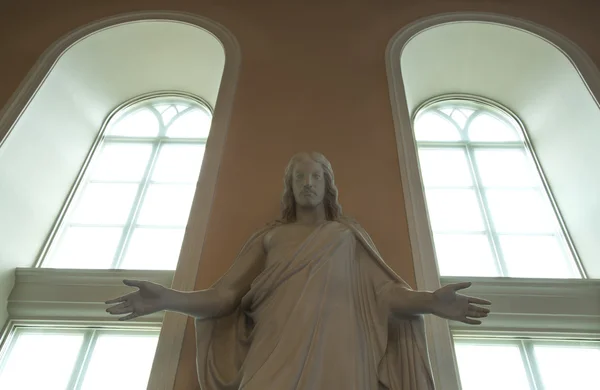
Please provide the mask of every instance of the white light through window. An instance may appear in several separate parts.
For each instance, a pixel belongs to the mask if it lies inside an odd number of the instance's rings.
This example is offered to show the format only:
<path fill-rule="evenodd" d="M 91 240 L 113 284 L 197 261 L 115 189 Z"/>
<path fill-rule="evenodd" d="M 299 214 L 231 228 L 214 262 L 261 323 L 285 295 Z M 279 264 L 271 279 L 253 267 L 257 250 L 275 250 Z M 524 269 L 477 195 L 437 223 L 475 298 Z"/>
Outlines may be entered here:
<path fill-rule="evenodd" d="M 117 112 L 108 123 L 102 140 L 95 152 L 73 199 L 42 263 L 43 267 L 55 268 L 104 269 L 116 268 L 173 270 L 176 266 L 201 166 L 212 117 L 206 106 L 186 98 L 162 97 L 143 101 Z"/>
<path fill-rule="evenodd" d="M 94 390 L 114 389 L 145 390 L 149 376 L 158 339 L 158 331 L 95 330 L 91 329 L 64 329 L 16 328 L 0 362 L 0 389 L 31 389 L 62 390 L 71 389 Z"/>
<path fill-rule="evenodd" d="M 473 276 L 490 277 L 499 276 L 541 278 L 581 278 L 581 274 L 540 174 L 524 138 L 523 129 L 513 117 L 498 107 L 486 103 L 467 100 L 455 99 L 440 101 L 427 105 L 417 113 L 414 123 L 420 165 L 439 269 L 442 276 Z"/>
<path fill-rule="evenodd" d="M 600 366 L 600 343 L 596 341 L 581 342 L 528 340 L 472 339 L 459 338 L 454 341 L 461 383 L 463 390 L 502 390 L 506 389 L 517 390 L 562 390 L 566 389 L 587 390 L 596 390 L 600 388 L 600 377 L 596 369 Z"/>

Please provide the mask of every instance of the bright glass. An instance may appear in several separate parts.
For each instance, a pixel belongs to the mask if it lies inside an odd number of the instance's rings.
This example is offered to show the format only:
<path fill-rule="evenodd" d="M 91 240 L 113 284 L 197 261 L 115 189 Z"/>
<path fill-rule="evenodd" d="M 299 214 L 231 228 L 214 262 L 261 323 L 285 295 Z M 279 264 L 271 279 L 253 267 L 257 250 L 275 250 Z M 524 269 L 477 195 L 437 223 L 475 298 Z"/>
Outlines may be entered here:
<path fill-rule="evenodd" d="M 151 179 L 156 182 L 180 182 L 195 183 L 198 179 L 199 174 L 205 150 L 205 145 L 201 144 L 167 144 L 161 147 Z"/>
<path fill-rule="evenodd" d="M 499 235 L 500 246 L 508 272 L 512 277 L 535 278 L 576 278 L 577 274 L 575 268 L 571 266 L 573 262 L 568 259 L 566 254 L 561 245 L 557 236 L 549 235 L 525 235 L 519 236 Z"/>
<path fill-rule="evenodd" d="M 103 145 L 93 163 L 90 175 L 90 180 L 107 181 L 133 181 L 138 182 L 142 180 L 144 174 L 148 164 L 148 160 L 152 151 L 152 145 L 147 143 L 143 144 L 127 143 L 112 143 L 108 142 Z"/>
<path fill-rule="evenodd" d="M 133 202 L 139 187 L 138 184 L 100 183 L 90 183 L 86 187 L 71 217 L 71 223 L 79 223 L 105 225 L 110 224 L 124 224 L 128 219 Z"/>
<path fill-rule="evenodd" d="M 59 229 L 60 233 L 50 248 L 42 266 L 58 268 L 106 268 L 175 269 L 194 194 L 200 173 L 211 122 L 211 114 L 208 109 L 188 99 L 167 97 L 140 102 L 119 112 L 111 119 L 100 145 L 92 158 L 88 171 Z M 155 229 L 143 234 L 139 227 Z"/>
<path fill-rule="evenodd" d="M 72 226 L 67 228 L 61 237 L 50 260 L 45 266 L 55 268 L 103 269 L 108 268 L 112 265 L 117 247 L 122 234 L 122 227 L 82 227 Z"/>
<path fill-rule="evenodd" d="M 136 228 L 133 232 L 128 247 L 127 251 L 120 268 L 127 269 L 175 269 L 177 265 L 185 229 Z"/>
<path fill-rule="evenodd" d="M 110 389 L 145 390 L 147 386 L 156 348 L 158 337 L 154 335 L 108 334 L 100 334 L 96 342 L 82 383 L 81 390 L 103 390 Z"/>
<path fill-rule="evenodd" d="M 67 333 L 32 331 L 17 331 L 9 353 L 0 364 L 0 389 L 12 390 L 23 389 L 67 390 L 84 338 L 83 334 L 71 332 Z"/>
<path fill-rule="evenodd" d="M 531 163 L 525 153 L 524 149 L 479 149 L 474 152 L 476 166 L 478 169 L 482 185 L 496 187 L 533 187 L 537 185 Z"/>
<path fill-rule="evenodd" d="M 172 185 L 166 184 L 151 184 L 149 186 L 139 214 L 137 222 L 142 225 L 165 226 L 185 226 L 187 222 L 195 190 L 195 185 L 188 185 L 176 184 Z"/>
<path fill-rule="evenodd" d="M 434 236 L 436 255 L 441 275 L 459 276 L 560 277 L 564 278 L 581 277 L 557 216 L 532 156 L 526 145 L 523 132 L 517 120 L 497 107 L 480 102 L 457 99 L 435 103 L 418 112 L 414 125 L 418 149 L 419 162 L 425 193 L 430 224 Z"/>
<path fill-rule="evenodd" d="M 496 231 L 500 233 L 553 233 L 557 230 L 551 209 L 538 189 L 525 190 L 501 190 L 493 189 L 485 192 L 487 198 L 490 214 Z"/>
<path fill-rule="evenodd" d="M 470 276 L 491 277 L 500 276 L 497 268 L 488 237 L 483 234 L 434 234 L 434 240 L 437 260 L 440 274 L 448 276 Z"/>
<path fill-rule="evenodd" d="M 558 345 L 534 345 L 534 353 L 539 372 L 543 382 L 544 390 L 563 390 L 567 389 L 586 390 L 596 390 L 600 389 L 600 377 L 598 373 L 600 366 L 600 347 L 596 346 Z"/>
<path fill-rule="evenodd" d="M 461 384 L 463 390 L 530 390 L 530 386 L 520 353 L 519 347 L 515 345 L 479 345 L 463 343 L 455 343 L 455 349 Z"/>
<path fill-rule="evenodd" d="M 479 113 L 472 119 L 468 129 L 468 137 L 470 141 L 477 142 L 504 142 L 519 141 L 521 140 L 518 133 L 515 128 L 504 121 L 499 119 L 494 116 L 487 113 Z"/>
<path fill-rule="evenodd" d="M 414 126 L 416 141 L 457 141 L 461 139 L 461 136 L 457 128 L 448 120 L 437 114 L 431 112 L 427 112 L 420 115 Z"/>
<path fill-rule="evenodd" d="M 190 138 L 207 138 L 209 133 L 212 118 L 211 118 L 210 114 L 203 110 L 197 109 L 191 109 L 182 115 L 174 121 L 167 131 L 167 137 Z"/>
<path fill-rule="evenodd" d="M 421 148 L 419 152 L 420 167 L 424 184 L 427 187 L 451 187 L 472 186 L 473 184 L 469 164 L 465 152 L 459 149 L 439 149 Z"/>
<path fill-rule="evenodd" d="M 482 231 L 485 229 L 478 203 L 476 191 L 467 189 L 431 189 L 426 191 L 426 197 L 432 228 L 435 232 L 469 232 Z"/>
<path fill-rule="evenodd" d="M 110 125 L 107 130 L 108 135 L 132 137 L 154 137 L 158 135 L 159 129 L 159 123 L 155 114 L 150 110 L 146 108 L 141 108 L 122 116 L 116 123 Z"/>

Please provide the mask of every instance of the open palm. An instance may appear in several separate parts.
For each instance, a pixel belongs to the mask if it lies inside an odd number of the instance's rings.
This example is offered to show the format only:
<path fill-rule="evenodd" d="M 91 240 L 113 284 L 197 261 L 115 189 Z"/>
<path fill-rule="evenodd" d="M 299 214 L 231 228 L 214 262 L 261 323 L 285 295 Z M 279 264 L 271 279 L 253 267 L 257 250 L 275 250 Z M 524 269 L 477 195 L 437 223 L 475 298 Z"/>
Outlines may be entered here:
<path fill-rule="evenodd" d="M 138 288 L 138 290 L 120 297 L 106 301 L 105 304 L 115 304 L 106 310 L 110 314 L 117 315 L 128 314 L 118 319 L 123 321 L 146 315 L 151 314 L 164 309 L 164 305 L 168 289 L 158 284 L 149 281 L 133 280 L 123 280 L 123 284 Z"/>
<path fill-rule="evenodd" d="M 492 303 L 483 299 L 468 296 L 457 293 L 457 291 L 471 287 L 471 282 L 464 282 L 462 283 L 456 283 L 447 285 L 437 290 L 433 293 L 434 297 L 433 314 L 443 318 L 470 324 L 477 325 L 481 324 L 481 320 L 475 318 L 480 318 L 487 317 L 490 311 L 489 309 L 477 305 L 489 305 Z"/>

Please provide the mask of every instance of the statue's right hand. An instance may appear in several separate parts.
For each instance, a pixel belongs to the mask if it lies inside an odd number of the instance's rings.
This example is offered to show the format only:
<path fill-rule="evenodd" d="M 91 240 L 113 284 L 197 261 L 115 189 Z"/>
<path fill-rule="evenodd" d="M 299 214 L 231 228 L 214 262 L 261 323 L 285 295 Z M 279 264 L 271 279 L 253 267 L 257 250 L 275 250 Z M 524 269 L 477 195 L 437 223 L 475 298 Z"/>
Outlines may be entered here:
<path fill-rule="evenodd" d="M 152 282 L 139 280 L 123 280 L 123 283 L 128 286 L 137 287 L 137 291 L 127 294 L 117 298 L 106 301 L 105 303 L 114 305 L 106 309 L 107 312 L 114 315 L 126 315 L 118 319 L 123 321 L 150 314 L 166 309 L 167 296 L 170 289 Z"/>

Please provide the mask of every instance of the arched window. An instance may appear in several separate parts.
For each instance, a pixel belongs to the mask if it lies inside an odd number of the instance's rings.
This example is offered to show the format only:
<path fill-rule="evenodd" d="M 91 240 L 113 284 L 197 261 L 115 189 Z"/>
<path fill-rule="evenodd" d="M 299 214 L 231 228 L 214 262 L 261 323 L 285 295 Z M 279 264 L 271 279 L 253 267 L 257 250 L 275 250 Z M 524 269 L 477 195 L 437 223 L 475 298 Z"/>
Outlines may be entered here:
<path fill-rule="evenodd" d="M 520 121 L 505 109 L 496 104 L 481 98 L 438 97 L 426 103 L 415 112 L 414 127 L 419 156 L 419 160 L 440 275 L 445 276 L 475 276 L 490 277 L 497 276 L 543 278 L 578 278 L 582 275 L 551 197 Z"/>
<path fill-rule="evenodd" d="M 418 289 L 434 290 L 445 284 L 466 281 L 473 283 L 466 293 L 491 300 L 492 312 L 478 327 L 427 316 L 425 320 L 432 368 L 437 386 L 450 390 L 478 390 L 493 382 L 494 388 L 529 389 L 597 388 L 598 382 L 594 367 L 600 364 L 600 264 L 597 260 L 598 242 L 597 173 L 591 168 L 597 166 L 600 78 L 597 68 L 573 42 L 546 28 L 520 19 L 483 13 L 455 13 L 430 16 L 407 26 L 391 40 L 387 54 L 388 77 L 394 115 L 401 175 L 417 285 Z"/>
<path fill-rule="evenodd" d="M 98 20 L 71 32 L 47 49 L 0 115 L 0 181 L 3 185 L 0 219 L 0 304 L 0 339 L 0 388 L 110 388 L 115 381 L 128 388 L 173 388 L 187 319 L 172 313 L 157 313 L 125 323 L 105 312 L 105 300 L 133 291 L 122 283 L 123 279 L 144 279 L 185 291 L 194 286 L 232 106 L 241 54 L 236 38 L 222 26 L 201 16 L 175 12 L 141 11 Z M 114 366 L 129 366 L 126 374 L 105 375 Z"/>
<path fill-rule="evenodd" d="M 189 97 L 168 95 L 144 98 L 117 110 L 108 121 L 75 193 L 42 262 L 42 267 L 57 268 L 87 268 L 156 269 L 175 270 L 210 128 L 212 112 L 206 103 Z"/>

